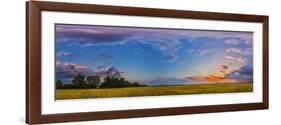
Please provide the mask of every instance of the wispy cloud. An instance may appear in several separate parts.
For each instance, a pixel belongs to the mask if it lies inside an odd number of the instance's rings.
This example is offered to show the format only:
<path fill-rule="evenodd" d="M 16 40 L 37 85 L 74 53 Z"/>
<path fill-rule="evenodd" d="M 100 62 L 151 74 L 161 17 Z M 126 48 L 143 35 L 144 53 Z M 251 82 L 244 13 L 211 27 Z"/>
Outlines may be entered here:
<path fill-rule="evenodd" d="M 229 53 L 240 54 L 245 56 L 250 55 L 252 55 L 253 51 L 253 49 L 251 48 L 229 48 L 225 50 Z"/>
<path fill-rule="evenodd" d="M 63 50 L 58 52 L 57 51 L 56 56 L 67 56 L 72 54 L 72 52 L 68 52 L 68 51 Z"/>
<path fill-rule="evenodd" d="M 240 40 L 238 39 L 227 39 L 223 42 L 226 44 L 232 45 L 236 45 L 240 44 Z"/>
<path fill-rule="evenodd" d="M 233 63 L 238 63 L 236 62 L 241 63 L 245 63 L 247 59 L 248 58 L 243 58 L 231 56 L 225 56 L 225 59 L 230 62 Z"/>
<path fill-rule="evenodd" d="M 226 50 L 227 52 L 232 53 L 241 53 L 242 52 L 241 48 L 230 48 Z"/>
<path fill-rule="evenodd" d="M 253 39 L 251 38 L 235 37 L 231 37 L 229 38 L 225 38 L 225 39 L 224 43 L 228 45 L 240 45 L 241 44 L 249 46 L 253 44 Z"/>
<path fill-rule="evenodd" d="M 196 82 L 201 83 L 222 83 L 235 82 L 235 80 L 224 78 L 226 77 L 217 76 L 213 75 L 210 75 L 206 76 L 200 76 L 186 77 L 186 79 L 188 79 L 193 80 L 196 84 Z"/>
<path fill-rule="evenodd" d="M 202 56 L 213 53 L 215 51 L 212 49 L 204 49 L 200 48 L 198 49 L 187 49 L 187 53 L 189 54 L 193 54 L 197 55 Z"/>

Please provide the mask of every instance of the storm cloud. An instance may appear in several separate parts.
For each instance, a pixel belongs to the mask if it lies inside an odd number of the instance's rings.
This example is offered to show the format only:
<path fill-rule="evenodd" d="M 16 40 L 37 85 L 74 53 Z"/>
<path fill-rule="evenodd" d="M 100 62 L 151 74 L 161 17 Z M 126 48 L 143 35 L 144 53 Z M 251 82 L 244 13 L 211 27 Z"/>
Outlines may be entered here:
<path fill-rule="evenodd" d="M 57 61 L 56 64 L 56 79 L 67 79 L 72 78 L 76 75 L 79 74 L 90 75 L 94 74 L 94 71 L 91 69 L 85 66 L 84 66 L 70 62 L 63 62 Z"/>
<path fill-rule="evenodd" d="M 227 78 L 235 79 L 241 81 L 253 81 L 253 67 L 251 67 L 247 65 L 244 66 L 237 70 L 231 72 L 227 74 L 226 75 Z"/>
<path fill-rule="evenodd" d="M 86 66 L 81 65 L 70 62 L 63 62 L 57 61 L 56 64 L 56 79 L 59 80 L 59 79 L 64 81 L 68 79 L 73 79 L 74 76 L 78 74 L 82 74 L 88 76 L 98 76 L 102 78 L 107 76 L 120 77 L 121 77 L 122 73 L 125 73 L 120 71 L 119 70 L 112 66 L 99 66 L 94 70 Z"/>
<path fill-rule="evenodd" d="M 126 38 L 128 38 L 128 34 L 124 33 L 125 32 L 107 31 L 102 31 L 97 28 L 98 29 L 92 28 L 85 28 L 81 27 L 77 28 L 73 27 L 69 27 L 65 25 L 61 26 L 57 26 L 56 29 L 56 37 L 57 41 L 68 42 L 72 42 L 77 43 L 81 45 L 86 45 L 105 44 L 109 44 L 116 43 L 116 42 L 124 40 Z"/>

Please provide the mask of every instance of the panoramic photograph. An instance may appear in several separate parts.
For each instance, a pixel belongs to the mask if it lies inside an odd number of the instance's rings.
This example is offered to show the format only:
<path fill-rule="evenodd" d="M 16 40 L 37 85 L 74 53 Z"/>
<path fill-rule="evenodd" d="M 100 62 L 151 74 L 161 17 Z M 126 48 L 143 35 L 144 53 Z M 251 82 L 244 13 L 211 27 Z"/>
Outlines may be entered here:
<path fill-rule="evenodd" d="M 232 93 L 253 92 L 253 32 L 204 30 L 159 28 L 143 27 L 100 26 L 96 25 L 60 24 L 55 24 L 55 82 L 50 84 L 55 84 L 55 100 L 80 99 L 109 98 L 155 96 L 207 94 Z"/>

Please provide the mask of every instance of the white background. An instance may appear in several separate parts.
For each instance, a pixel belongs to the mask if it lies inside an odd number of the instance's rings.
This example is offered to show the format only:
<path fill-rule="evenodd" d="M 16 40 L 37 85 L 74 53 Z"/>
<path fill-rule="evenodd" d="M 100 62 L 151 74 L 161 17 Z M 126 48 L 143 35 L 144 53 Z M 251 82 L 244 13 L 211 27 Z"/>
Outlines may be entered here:
<path fill-rule="evenodd" d="M 238 112 L 216 113 L 189 115 L 158 117 L 111 120 L 107 120 L 91 122 L 86 122 L 64 123 L 65 124 L 82 125 L 86 124 L 105 125 L 128 125 L 159 124 L 163 125 L 178 124 L 188 124 L 221 125 L 253 124 L 257 125 L 261 124 L 276 124 L 280 123 L 281 103 L 280 97 L 281 93 L 280 89 L 281 85 L 279 81 L 281 65 L 281 59 L 280 55 L 281 51 L 279 47 L 280 43 L 279 39 L 281 24 L 280 5 L 277 0 L 252 0 L 250 1 L 240 0 L 165 0 L 92 0 L 79 0 L 79 2 L 84 2 L 100 4 L 114 5 L 133 6 L 176 9 L 189 10 L 211 11 L 218 12 L 240 13 L 253 14 L 264 14 L 270 16 L 270 97 L 270 110 L 248 111 Z M 0 30 L 1 35 L 0 56 L 1 57 L 0 66 L 1 71 L 0 74 L 0 96 L 1 100 L 0 107 L 0 124 L 6 125 L 17 125 L 24 124 L 25 116 L 25 0 L 7 0 L 1 2 L 0 9 L 1 9 Z"/>

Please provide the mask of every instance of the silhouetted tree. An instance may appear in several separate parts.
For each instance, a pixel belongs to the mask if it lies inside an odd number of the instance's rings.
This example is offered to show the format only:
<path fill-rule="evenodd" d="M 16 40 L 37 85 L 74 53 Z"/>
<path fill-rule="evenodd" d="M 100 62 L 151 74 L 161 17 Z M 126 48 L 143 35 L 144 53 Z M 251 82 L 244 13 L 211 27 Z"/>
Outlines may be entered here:
<path fill-rule="evenodd" d="M 99 76 L 88 76 L 86 79 L 86 81 L 87 85 L 91 88 L 96 88 L 97 86 L 101 81 Z"/>
<path fill-rule="evenodd" d="M 73 79 L 71 84 L 63 84 L 61 80 L 57 80 L 56 83 L 56 88 L 59 89 L 82 89 L 93 88 L 97 88 L 100 83 L 99 89 L 100 88 L 113 88 L 130 87 L 134 87 L 145 86 L 147 85 L 141 84 L 137 83 L 139 82 L 134 82 L 132 83 L 127 80 L 123 77 L 120 77 L 108 76 L 103 79 L 103 82 L 101 82 L 101 80 L 99 76 L 87 76 L 87 77 L 81 74 L 77 74 Z"/>
<path fill-rule="evenodd" d="M 63 84 L 61 80 L 57 80 L 56 83 L 56 89 L 62 89 L 63 88 Z"/>
<path fill-rule="evenodd" d="M 63 89 L 74 89 L 79 88 L 73 85 L 75 84 L 65 84 L 64 86 L 63 84 Z"/>
<path fill-rule="evenodd" d="M 85 76 L 81 74 L 79 74 L 73 77 L 75 78 L 72 80 L 72 84 L 73 83 L 75 87 L 80 88 L 86 88 Z"/>
<path fill-rule="evenodd" d="M 109 88 L 114 86 L 114 82 L 113 77 L 109 76 L 108 76 L 104 78 L 103 82 L 100 86 L 100 88 Z"/>
<path fill-rule="evenodd" d="M 137 82 L 131 83 L 128 81 L 124 79 L 126 78 L 120 77 L 122 78 L 117 78 L 112 76 L 108 76 L 104 78 L 103 82 L 100 86 L 100 88 L 113 88 L 126 87 L 130 87 L 145 86 L 140 84 Z"/>

